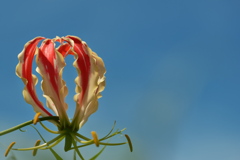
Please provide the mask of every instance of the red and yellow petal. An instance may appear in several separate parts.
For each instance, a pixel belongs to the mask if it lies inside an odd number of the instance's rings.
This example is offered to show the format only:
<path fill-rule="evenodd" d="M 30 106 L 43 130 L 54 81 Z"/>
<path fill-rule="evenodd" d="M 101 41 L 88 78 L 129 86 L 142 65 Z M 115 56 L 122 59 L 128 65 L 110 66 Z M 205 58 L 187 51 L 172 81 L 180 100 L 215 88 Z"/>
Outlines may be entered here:
<path fill-rule="evenodd" d="M 66 85 L 63 79 L 62 78 L 62 71 L 65 65 L 65 62 L 63 57 L 57 50 L 56 52 L 54 41 L 49 39 L 46 39 L 42 44 L 40 48 L 39 47 L 39 52 L 36 59 L 37 65 L 38 66 L 37 70 L 42 77 L 42 89 L 44 93 L 44 97 L 46 98 L 47 102 L 47 106 L 55 112 L 55 114 L 59 116 L 60 122 L 63 126 L 67 126 L 69 122 L 68 117 L 66 111 L 68 107 L 64 100 L 68 92 Z"/>
<path fill-rule="evenodd" d="M 38 81 L 36 76 L 32 74 L 32 64 L 34 56 L 38 51 L 38 47 L 37 46 L 40 41 L 44 39 L 44 37 L 37 37 L 32 40 L 26 43 L 23 50 L 22 51 L 18 56 L 19 62 L 16 68 L 16 74 L 21 78 L 25 85 L 23 92 L 24 99 L 25 99 L 27 103 L 31 104 L 33 107 L 35 112 L 39 112 L 43 115 L 41 116 L 52 116 L 44 107 L 42 103 L 39 100 L 36 94 L 35 85 L 37 84 L 37 80 Z"/>
<path fill-rule="evenodd" d="M 69 42 L 72 46 L 73 47 L 73 51 L 75 54 L 75 59 L 76 59 L 73 65 L 77 69 L 78 75 L 76 79 L 75 78 L 76 86 L 76 96 L 75 94 L 74 99 L 76 102 L 76 108 L 72 124 L 77 131 L 87 120 L 89 116 L 97 110 L 98 106 L 98 98 L 100 98 L 101 97 L 100 92 L 104 90 L 105 84 L 105 77 L 104 75 L 106 71 L 102 59 L 88 47 L 86 43 L 81 40 L 80 38 L 73 36 L 67 36 L 65 40 Z"/>

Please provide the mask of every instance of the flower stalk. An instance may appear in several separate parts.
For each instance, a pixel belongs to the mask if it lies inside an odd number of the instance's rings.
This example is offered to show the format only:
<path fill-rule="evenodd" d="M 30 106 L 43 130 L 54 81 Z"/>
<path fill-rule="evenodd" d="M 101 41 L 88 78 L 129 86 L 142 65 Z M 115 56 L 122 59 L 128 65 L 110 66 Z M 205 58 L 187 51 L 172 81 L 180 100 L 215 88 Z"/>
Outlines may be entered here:
<path fill-rule="evenodd" d="M 20 129 L 26 126 L 33 124 L 33 120 L 28 120 L 30 121 L 25 122 L 13 127 L 0 132 L 0 136 L 7 134 Z M 55 121 L 59 120 L 59 117 L 55 116 L 50 116 L 52 117 L 43 117 L 39 118 L 39 121 L 53 120 Z"/>

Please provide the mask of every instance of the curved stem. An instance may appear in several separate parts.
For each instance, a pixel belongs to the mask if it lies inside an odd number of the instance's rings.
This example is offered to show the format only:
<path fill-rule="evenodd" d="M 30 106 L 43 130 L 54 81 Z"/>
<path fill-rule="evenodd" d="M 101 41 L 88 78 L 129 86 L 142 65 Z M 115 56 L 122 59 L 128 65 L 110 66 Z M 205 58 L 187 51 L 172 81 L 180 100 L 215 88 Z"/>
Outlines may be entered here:
<path fill-rule="evenodd" d="M 0 132 L 0 136 L 1 136 L 14 131 L 26 126 L 33 124 L 33 120 L 32 120 L 25 122 L 16 126 Z M 48 116 L 50 117 L 45 117 L 39 118 L 39 121 L 52 120 L 57 120 L 55 121 L 59 120 L 59 117 L 57 116 Z"/>

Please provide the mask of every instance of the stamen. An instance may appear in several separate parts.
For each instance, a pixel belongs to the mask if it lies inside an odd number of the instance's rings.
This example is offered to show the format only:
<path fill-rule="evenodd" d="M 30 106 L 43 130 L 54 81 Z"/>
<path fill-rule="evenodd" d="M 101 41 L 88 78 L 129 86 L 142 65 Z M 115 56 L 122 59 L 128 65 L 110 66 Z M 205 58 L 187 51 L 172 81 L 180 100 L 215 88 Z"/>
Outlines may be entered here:
<path fill-rule="evenodd" d="M 49 132 L 55 134 L 59 134 L 64 132 L 58 131 L 54 131 L 45 126 L 41 121 L 39 122 L 43 128 Z"/>
<path fill-rule="evenodd" d="M 77 141 L 83 144 L 90 144 L 91 142 L 91 145 L 93 141 L 94 140 L 90 139 L 87 141 L 83 141 L 78 138 L 75 134 L 71 133 L 70 133 L 73 138 Z"/>
<path fill-rule="evenodd" d="M 100 141 L 111 138 L 112 137 L 116 135 L 120 134 L 125 130 L 127 129 L 125 128 L 119 131 L 117 130 L 109 136 L 107 137 L 101 138 Z"/>
<path fill-rule="evenodd" d="M 114 124 L 112 128 L 106 136 L 100 139 L 107 139 L 107 137 L 111 134 L 115 127 L 116 123 L 116 121 L 114 121 Z"/>
<path fill-rule="evenodd" d="M 100 142 L 101 145 L 110 146 L 114 146 L 127 144 L 127 142 L 119 143 L 108 143 Z"/>
<path fill-rule="evenodd" d="M 12 142 L 8 147 L 5 153 L 5 157 L 7 157 L 8 154 L 13 146 L 16 142 Z"/>
<path fill-rule="evenodd" d="M 33 120 L 33 124 L 36 125 L 36 124 L 39 120 L 39 118 L 41 114 L 39 111 L 38 113 L 36 113 Z"/>
<path fill-rule="evenodd" d="M 38 149 L 34 149 L 32 153 L 33 156 L 36 156 L 37 152 Z M 41 141 L 42 140 L 37 140 L 34 146 L 39 146 L 39 145 Z"/>
<path fill-rule="evenodd" d="M 126 133 L 125 136 L 128 142 L 131 153 L 133 150 L 133 148 L 132 143 L 130 138 Z"/>
<path fill-rule="evenodd" d="M 42 150 L 50 149 L 60 143 L 64 138 L 64 136 L 60 138 L 58 138 L 60 139 L 56 141 L 50 145 L 46 146 L 48 147 L 42 148 L 38 148 Z"/>
<path fill-rule="evenodd" d="M 91 140 L 91 139 L 84 136 L 78 133 L 75 133 L 77 137 L 78 136 L 80 138 L 81 138 L 88 141 Z"/>
<path fill-rule="evenodd" d="M 25 151 L 29 150 L 40 149 L 47 149 L 43 147 L 48 146 L 49 148 L 50 144 L 51 144 L 57 141 L 58 143 L 58 141 L 63 139 L 65 135 L 63 134 L 61 134 L 51 140 L 45 143 L 38 146 L 27 148 L 20 148 L 16 149 L 18 148 L 13 148 L 13 150 Z"/>
<path fill-rule="evenodd" d="M 95 145 L 98 147 L 99 147 L 99 140 L 96 132 L 94 131 L 91 132 Z"/>

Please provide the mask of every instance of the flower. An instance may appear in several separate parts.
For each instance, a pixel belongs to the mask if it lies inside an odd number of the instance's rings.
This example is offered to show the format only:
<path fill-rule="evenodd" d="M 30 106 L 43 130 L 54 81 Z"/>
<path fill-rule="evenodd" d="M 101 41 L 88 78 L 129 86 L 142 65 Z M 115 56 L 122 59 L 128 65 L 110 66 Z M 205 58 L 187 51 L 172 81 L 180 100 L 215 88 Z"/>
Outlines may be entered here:
<path fill-rule="evenodd" d="M 53 39 L 49 39 L 42 37 L 37 37 L 25 44 L 24 48 L 17 58 L 19 58 L 19 62 L 16 68 L 17 75 L 21 78 L 25 85 L 23 92 L 23 96 L 27 103 L 32 105 L 36 113 L 40 112 L 42 117 L 53 116 L 44 106 L 37 96 L 35 86 L 38 80 L 36 76 L 32 74 L 32 67 L 34 56 L 36 55 L 37 72 L 42 76 L 42 88 L 46 102 L 47 107 L 52 110 L 59 117 L 59 121 L 52 121 L 60 130 L 69 127 L 74 131 L 79 130 L 87 120 L 89 116 L 97 110 L 98 106 L 98 100 L 101 96 L 100 92 L 104 91 L 105 85 L 105 69 L 103 60 L 94 52 L 88 47 L 86 43 L 76 36 L 66 36 L 61 38 L 57 37 Z M 75 59 L 73 65 L 76 69 L 78 75 L 75 80 L 76 86 L 74 100 L 76 103 L 76 108 L 72 122 L 70 122 L 66 112 L 68 107 L 64 100 L 68 92 L 68 90 L 65 82 L 62 78 L 62 73 L 65 65 L 65 57 L 69 55 L 73 55 Z M 55 47 L 55 42 L 60 43 L 59 47 Z M 42 40 L 40 48 L 38 45 Z"/>
<path fill-rule="evenodd" d="M 42 127 L 51 133 L 60 134 L 50 141 L 45 141 L 37 129 L 33 126 L 45 143 L 41 144 L 40 139 L 36 142 L 34 147 L 26 148 L 12 148 L 15 142 L 11 143 L 6 151 L 5 156 L 7 156 L 10 150 L 17 150 L 22 151 L 29 150 L 33 150 L 33 155 L 36 155 L 38 149 L 50 149 L 56 159 L 59 159 L 59 155 L 51 148 L 65 139 L 64 151 L 74 150 L 81 159 L 84 159 L 79 150 L 79 148 L 94 144 L 98 147 L 101 145 L 105 146 L 91 159 L 96 159 L 107 146 L 112 146 L 128 144 L 132 152 L 132 144 L 128 135 L 125 135 L 127 142 L 119 143 L 114 143 L 102 142 L 116 135 L 121 134 L 125 129 L 113 131 L 115 124 L 107 135 L 99 139 L 95 131 L 91 131 L 92 139 L 82 135 L 77 131 L 87 122 L 89 116 L 97 110 L 98 106 L 98 100 L 101 96 L 101 92 L 105 89 L 105 69 L 103 60 L 87 46 L 87 44 L 79 38 L 75 36 L 66 36 L 64 37 L 57 37 L 53 39 L 49 39 L 42 37 L 37 37 L 26 43 L 23 50 L 18 56 L 19 62 L 16 68 L 16 73 L 22 80 L 25 85 L 23 92 L 23 96 L 26 102 L 32 105 L 34 110 L 36 113 L 34 119 L 21 124 L 1 132 L 0 131 L 0 136 L 22 128 L 23 127 L 28 125 L 35 124 L 39 121 Z M 75 59 L 73 65 L 76 69 L 78 75 L 75 79 L 76 86 L 74 100 L 76 103 L 76 107 L 74 115 L 71 121 L 67 114 L 68 105 L 64 101 L 68 91 L 65 81 L 62 78 L 62 73 L 65 66 L 65 57 L 69 55 L 73 55 Z M 43 95 L 46 99 L 46 106 L 53 111 L 57 115 L 52 115 L 44 106 L 42 102 L 38 98 L 35 87 L 39 79 L 32 73 L 33 61 L 36 54 L 36 71 L 41 75 L 42 79 L 41 87 L 43 91 Z M 45 120 L 47 120 L 58 126 L 58 131 L 54 131 L 46 127 L 41 121 Z M 60 43 L 59 47 L 55 47 L 55 43 Z M 37 45 L 42 41 L 40 47 Z M 83 145 L 77 145 L 77 143 L 81 143 Z M 43 116 L 40 119 L 39 116 Z"/>

